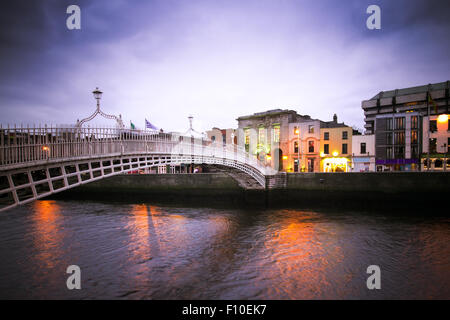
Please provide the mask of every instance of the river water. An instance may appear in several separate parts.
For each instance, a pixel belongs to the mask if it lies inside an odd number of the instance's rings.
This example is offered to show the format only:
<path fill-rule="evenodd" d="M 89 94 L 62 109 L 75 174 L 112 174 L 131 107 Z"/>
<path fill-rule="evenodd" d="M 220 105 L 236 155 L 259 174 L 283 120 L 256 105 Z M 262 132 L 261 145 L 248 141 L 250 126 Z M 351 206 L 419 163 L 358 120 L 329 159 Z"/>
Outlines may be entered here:
<path fill-rule="evenodd" d="M 0 213 L 0 298 L 65 299 L 370 299 L 433 298 L 450 299 L 450 219 L 443 217 L 401 217 L 390 214 L 363 213 L 338 210 L 334 211 L 289 210 L 269 209 L 265 210 L 167 207 L 144 203 L 136 204 L 122 203 L 110 204 L 96 202 L 43 200 Z M 68 290 L 66 285 L 68 265 L 78 265 L 81 270 L 81 290 Z M 379 265 L 381 272 L 381 290 L 369 290 L 365 282 L 369 276 L 366 272 L 369 265 Z"/>

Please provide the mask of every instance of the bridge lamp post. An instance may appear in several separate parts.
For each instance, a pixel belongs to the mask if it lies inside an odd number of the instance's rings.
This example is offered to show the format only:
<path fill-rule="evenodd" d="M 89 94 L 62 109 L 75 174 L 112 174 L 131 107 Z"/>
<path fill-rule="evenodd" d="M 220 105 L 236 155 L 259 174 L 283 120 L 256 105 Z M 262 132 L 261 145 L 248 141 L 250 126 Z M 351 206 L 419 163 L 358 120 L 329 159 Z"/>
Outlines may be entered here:
<path fill-rule="evenodd" d="M 101 109 L 100 108 L 100 100 L 103 92 L 101 92 L 98 88 L 98 87 L 92 92 L 94 96 L 94 97 L 97 101 L 97 110 Z"/>
<path fill-rule="evenodd" d="M 46 160 L 47 159 L 48 159 L 50 155 L 50 147 L 46 145 L 42 146 L 42 151 L 44 152 Z"/>

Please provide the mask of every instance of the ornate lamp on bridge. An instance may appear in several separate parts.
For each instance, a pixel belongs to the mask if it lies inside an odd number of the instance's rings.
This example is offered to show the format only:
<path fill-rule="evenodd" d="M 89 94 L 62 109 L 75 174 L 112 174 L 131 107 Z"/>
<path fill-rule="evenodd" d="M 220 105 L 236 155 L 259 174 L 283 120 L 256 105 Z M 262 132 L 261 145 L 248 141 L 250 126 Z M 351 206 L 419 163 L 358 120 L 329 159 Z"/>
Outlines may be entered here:
<path fill-rule="evenodd" d="M 105 118 L 107 119 L 111 119 L 116 121 L 119 128 L 123 130 L 124 126 L 120 113 L 118 117 L 114 115 L 110 115 L 103 112 L 100 108 L 100 100 L 103 93 L 97 88 L 92 92 L 94 96 L 94 97 L 97 101 L 96 111 L 91 115 L 88 117 L 81 120 L 81 121 L 77 120 L 76 128 L 81 128 L 84 123 L 90 121 L 96 117 L 99 114 Z"/>

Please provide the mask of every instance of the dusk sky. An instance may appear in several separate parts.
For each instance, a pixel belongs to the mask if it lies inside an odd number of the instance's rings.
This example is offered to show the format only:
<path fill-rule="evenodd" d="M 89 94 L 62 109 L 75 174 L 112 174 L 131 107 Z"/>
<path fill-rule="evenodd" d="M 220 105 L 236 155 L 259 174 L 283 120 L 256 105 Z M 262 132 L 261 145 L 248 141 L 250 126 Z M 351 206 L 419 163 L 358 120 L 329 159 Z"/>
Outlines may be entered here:
<path fill-rule="evenodd" d="M 188 114 L 194 115 L 194 128 L 202 132 L 215 126 L 223 128 L 237 127 L 237 117 L 276 108 L 289 109 L 323 120 L 331 120 L 334 113 L 347 124 L 363 127 L 362 100 L 369 99 L 380 91 L 450 80 L 450 1 L 405 1 L 351 0 L 347 1 L 303 0 L 225 0 L 195 0 L 127 1 L 123 0 L 69 1 L 62 0 L 18 1 L 2 1 L 0 13 L 0 123 L 36 124 L 43 123 L 72 124 L 95 111 L 95 101 L 91 93 L 97 86 L 103 91 L 102 108 L 106 113 L 122 114 L 126 126 L 131 121 L 143 129 L 145 118 L 166 131 L 186 131 Z M 68 30 L 66 26 L 66 7 L 75 3 L 81 7 L 81 30 Z M 366 9 L 371 3 L 381 6 L 381 30 L 368 30 L 366 26 Z"/>

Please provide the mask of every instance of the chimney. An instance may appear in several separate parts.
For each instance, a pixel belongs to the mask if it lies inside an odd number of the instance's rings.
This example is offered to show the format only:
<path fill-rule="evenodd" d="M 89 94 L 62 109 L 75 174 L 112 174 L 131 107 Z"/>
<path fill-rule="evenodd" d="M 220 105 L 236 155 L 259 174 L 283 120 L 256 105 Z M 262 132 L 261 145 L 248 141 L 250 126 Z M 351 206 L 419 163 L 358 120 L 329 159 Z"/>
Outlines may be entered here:
<path fill-rule="evenodd" d="M 335 113 L 333 116 L 333 122 L 336 123 L 337 123 L 337 116 Z"/>

